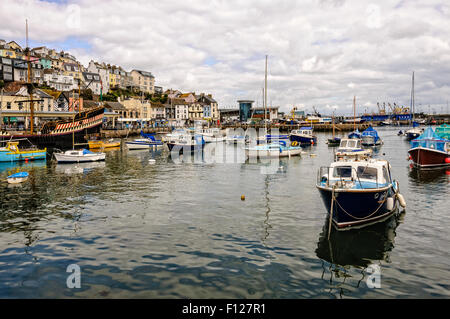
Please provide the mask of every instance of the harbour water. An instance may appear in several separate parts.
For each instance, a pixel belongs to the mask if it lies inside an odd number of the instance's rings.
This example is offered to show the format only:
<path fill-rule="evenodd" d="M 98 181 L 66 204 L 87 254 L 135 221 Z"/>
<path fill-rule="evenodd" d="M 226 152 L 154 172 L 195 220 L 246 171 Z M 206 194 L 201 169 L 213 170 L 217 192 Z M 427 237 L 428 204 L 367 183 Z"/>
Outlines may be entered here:
<path fill-rule="evenodd" d="M 416 171 L 407 160 L 409 143 L 397 135 L 399 128 L 376 128 L 385 143 L 375 151 L 376 157 L 388 159 L 408 206 L 388 221 L 358 230 L 338 232 L 334 228 L 328 241 L 326 209 L 315 186 L 317 169 L 332 162 L 334 152 L 325 143 L 331 133 L 317 133 L 319 144 L 305 149 L 305 156 L 280 159 L 278 170 L 272 174 L 261 174 L 264 163 L 179 163 L 168 159 L 167 152 L 129 151 L 125 148 L 109 151 L 105 162 L 80 165 L 57 165 L 54 161 L 23 163 L 19 168 L 30 173 L 29 181 L 19 186 L 8 185 L 4 179 L 18 166 L 0 164 L 0 298 L 366 298 L 446 298 L 450 297 L 449 219 L 448 215 L 450 170 Z M 81 288 L 68 288 L 66 283 L 69 275 L 66 267 L 76 263 L 80 268 Z M 371 265 L 378 265 L 380 270 L 380 288 L 369 288 L 367 282 Z M 154 157 L 156 164 L 148 163 Z"/>

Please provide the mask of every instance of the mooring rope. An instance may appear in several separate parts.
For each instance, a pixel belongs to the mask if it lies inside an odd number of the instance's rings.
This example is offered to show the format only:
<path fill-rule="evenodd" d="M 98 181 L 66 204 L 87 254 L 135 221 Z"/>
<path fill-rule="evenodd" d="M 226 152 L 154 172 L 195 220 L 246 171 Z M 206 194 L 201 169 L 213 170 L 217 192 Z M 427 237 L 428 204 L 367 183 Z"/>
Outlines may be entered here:
<path fill-rule="evenodd" d="M 355 219 L 360 220 L 368 219 L 369 218 L 379 211 L 379 210 L 387 200 L 387 190 L 384 194 L 384 199 L 380 204 L 378 208 L 373 212 L 367 216 L 365 217 L 359 218 L 352 215 L 345 210 L 339 203 L 335 197 L 334 193 L 334 189 L 333 187 L 332 194 L 332 206 L 334 201 L 336 201 L 337 204 L 341 209 L 343 211 L 349 216 Z"/>

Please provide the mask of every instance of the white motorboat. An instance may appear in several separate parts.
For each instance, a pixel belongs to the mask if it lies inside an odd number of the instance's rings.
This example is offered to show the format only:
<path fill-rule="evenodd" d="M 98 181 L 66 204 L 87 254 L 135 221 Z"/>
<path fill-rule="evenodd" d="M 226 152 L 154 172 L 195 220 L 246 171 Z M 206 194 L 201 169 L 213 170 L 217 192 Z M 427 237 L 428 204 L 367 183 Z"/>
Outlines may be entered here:
<path fill-rule="evenodd" d="M 7 178 L 8 183 L 13 184 L 18 184 L 23 182 L 27 180 L 29 175 L 29 173 L 27 172 L 18 172 L 20 173 L 16 173 L 9 176 Z"/>
<path fill-rule="evenodd" d="M 362 159 L 370 157 L 372 154 L 372 149 L 363 149 L 361 145 L 361 139 L 341 139 L 340 145 L 336 151 L 335 155 L 336 159 Z"/>
<path fill-rule="evenodd" d="M 95 153 L 85 149 L 80 150 L 69 150 L 65 152 L 53 153 L 58 163 L 73 163 L 90 162 L 101 161 L 105 160 L 106 154 L 102 152 Z"/>
<path fill-rule="evenodd" d="M 201 135 L 202 135 L 205 142 L 205 143 L 222 142 L 226 139 L 225 138 L 221 132 L 219 128 L 205 128 L 207 129 L 202 129 L 201 132 L 197 132 Z"/>
<path fill-rule="evenodd" d="M 277 143 L 263 144 L 252 147 L 246 147 L 245 152 L 247 157 L 269 158 L 278 157 L 287 157 L 301 155 L 302 153 L 302 148 L 299 146 L 286 146 L 286 143 L 284 141 L 280 141 Z"/>
<path fill-rule="evenodd" d="M 140 138 L 142 139 L 136 139 L 132 141 L 129 141 L 125 142 L 129 150 L 149 149 L 154 147 L 163 146 L 163 143 L 160 141 L 153 141 L 149 139 L 145 138 Z"/>

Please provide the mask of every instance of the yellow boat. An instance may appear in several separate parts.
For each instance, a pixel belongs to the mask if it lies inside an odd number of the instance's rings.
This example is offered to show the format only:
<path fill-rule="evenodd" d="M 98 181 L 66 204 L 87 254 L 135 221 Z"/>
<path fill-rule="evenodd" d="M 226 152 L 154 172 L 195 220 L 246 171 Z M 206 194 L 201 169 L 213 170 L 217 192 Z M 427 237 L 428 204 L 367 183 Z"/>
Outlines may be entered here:
<path fill-rule="evenodd" d="M 98 140 L 88 141 L 89 147 L 89 149 L 102 149 L 109 148 L 120 147 L 121 143 L 121 141 L 116 141 L 112 139 L 107 141 Z"/>

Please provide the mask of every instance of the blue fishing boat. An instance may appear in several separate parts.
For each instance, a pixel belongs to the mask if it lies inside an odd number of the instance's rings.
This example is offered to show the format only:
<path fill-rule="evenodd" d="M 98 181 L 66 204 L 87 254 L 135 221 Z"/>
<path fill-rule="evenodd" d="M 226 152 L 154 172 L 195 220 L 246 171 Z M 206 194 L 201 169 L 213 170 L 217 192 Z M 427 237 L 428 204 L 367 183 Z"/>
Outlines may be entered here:
<path fill-rule="evenodd" d="M 355 131 L 351 132 L 348 136 L 348 138 L 353 139 L 361 139 L 361 133 L 357 128 Z"/>
<path fill-rule="evenodd" d="M 19 141 L 7 141 L 5 147 L 0 147 L 0 162 L 13 162 L 20 161 L 37 160 L 41 160 L 46 159 L 46 148 L 41 150 L 34 148 L 19 148 Z"/>
<path fill-rule="evenodd" d="M 142 131 L 141 130 L 140 134 L 142 138 L 138 139 L 134 139 L 133 141 L 127 141 L 126 144 L 128 148 L 128 149 L 132 150 L 143 149 L 149 149 L 155 147 L 162 146 L 163 144 L 162 140 L 157 140 L 153 134 L 147 134 Z"/>
<path fill-rule="evenodd" d="M 403 197 L 399 192 L 399 183 L 391 178 L 390 164 L 385 160 L 368 159 L 364 160 L 338 161 L 334 162 L 328 167 L 321 167 L 318 172 L 316 187 L 319 191 L 330 216 L 330 221 L 336 226 L 338 230 L 364 226 L 384 220 L 394 214 L 397 208 L 398 202 L 403 207 L 407 207 Z"/>
<path fill-rule="evenodd" d="M 292 130 L 289 136 L 289 138 L 292 142 L 296 142 L 301 145 L 306 145 L 317 144 L 317 137 L 313 135 L 313 127 L 301 127 L 300 129 L 296 130 Z"/>
<path fill-rule="evenodd" d="M 369 126 L 361 135 L 362 145 L 369 146 L 381 145 L 382 143 L 382 141 L 377 132 L 372 126 Z"/>

